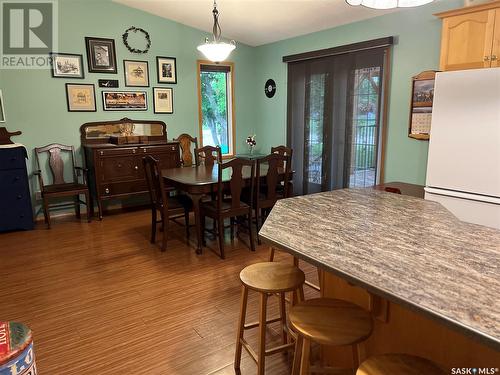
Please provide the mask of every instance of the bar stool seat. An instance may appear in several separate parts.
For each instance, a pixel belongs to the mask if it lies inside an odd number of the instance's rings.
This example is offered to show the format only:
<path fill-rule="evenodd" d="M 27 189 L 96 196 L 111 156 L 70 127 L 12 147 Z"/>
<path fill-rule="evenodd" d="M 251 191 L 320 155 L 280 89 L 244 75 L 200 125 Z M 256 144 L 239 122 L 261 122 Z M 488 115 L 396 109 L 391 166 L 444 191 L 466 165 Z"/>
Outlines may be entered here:
<path fill-rule="evenodd" d="M 242 283 L 242 294 L 234 366 L 237 374 L 240 374 L 240 366 L 242 350 L 244 348 L 249 353 L 251 358 L 257 363 L 258 375 L 263 375 L 265 371 L 265 357 L 271 355 L 289 350 L 294 347 L 294 343 L 288 341 L 288 335 L 290 332 L 287 325 L 285 301 L 285 293 L 291 291 L 299 296 L 297 300 L 301 301 L 304 299 L 303 292 L 303 286 L 305 279 L 305 273 L 293 265 L 276 262 L 264 262 L 251 265 L 242 270 L 240 274 L 240 279 Z M 259 322 L 246 323 L 246 314 L 249 289 L 260 294 Z M 275 347 L 266 349 L 266 325 L 275 322 L 280 322 L 282 338 L 282 344 Z M 268 296 L 278 294 L 280 300 L 279 307 L 280 312 L 279 316 L 275 318 L 267 319 L 267 306 Z M 252 348 L 244 338 L 244 330 L 259 328 L 259 346 L 257 352 Z"/>
<path fill-rule="evenodd" d="M 276 262 L 264 262 L 251 265 L 242 270 L 240 274 L 240 279 L 244 285 L 251 289 L 259 292 L 276 293 L 293 291 L 299 288 L 305 281 L 305 276 L 303 271 L 292 265 Z"/>
<path fill-rule="evenodd" d="M 416 356 L 405 354 L 384 354 L 371 357 L 364 361 L 358 369 L 355 375 L 390 375 L 394 374 L 403 375 L 443 375 L 446 373 L 435 364 L 429 360 Z"/>
<path fill-rule="evenodd" d="M 335 346 L 353 345 L 364 340 L 370 336 L 373 326 L 369 312 L 354 304 L 344 300 L 323 298 L 317 298 L 302 302 L 291 309 L 289 316 L 290 322 L 297 332 L 303 336 L 322 345 Z"/>
<path fill-rule="evenodd" d="M 353 368 L 357 369 L 359 360 L 357 345 L 369 337 L 373 329 L 373 322 L 369 312 L 350 302 L 336 299 L 316 298 L 299 303 L 290 310 L 289 317 L 291 328 L 298 333 L 292 374 L 298 374 L 300 368 L 300 375 L 312 372 L 327 372 L 338 373 L 344 369 L 329 367 L 313 368 L 310 364 L 310 352 L 311 342 L 329 346 L 352 346 L 353 360 Z"/>

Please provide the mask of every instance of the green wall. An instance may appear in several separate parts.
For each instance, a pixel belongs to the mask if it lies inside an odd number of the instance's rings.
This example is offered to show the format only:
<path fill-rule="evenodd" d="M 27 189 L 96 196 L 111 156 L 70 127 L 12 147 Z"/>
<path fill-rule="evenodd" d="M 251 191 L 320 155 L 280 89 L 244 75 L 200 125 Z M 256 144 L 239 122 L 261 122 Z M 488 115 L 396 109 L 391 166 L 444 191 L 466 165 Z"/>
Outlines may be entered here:
<path fill-rule="evenodd" d="M 273 145 L 286 142 L 286 98 L 287 86 L 286 81 L 287 69 L 286 64 L 282 62 L 282 57 L 291 54 L 338 46 L 388 36 L 395 36 L 397 41 L 393 49 L 392 64 L 385 171 L 385 180 L 424 184 L 427 160 L 428 142 L 414 140 L 407 137 L 411 77 L 421 71 L 439 68 L 439 61 L 441 21 L 432 15 L 434 13 L 463 6 L 463 1 L 455 0 L 447 0 L 417 8 L 405 10 L 382 16 L 258 47 L 256 51 L 256 61 L 259 61 L 259 87 L 257 107 L 259 116 L 257 122 L 258 126 L 255 130 L 260 150 L 267 150 Z M 272 77 L 277 83 L 277 93 L 272 99 L 268 99 L 263 92 L 265 80 Z"/>
<path fill-rule="evenodd" d="M 70 79 L 52 78 L 49 70 L 0 70 L 0 88 L 3 92 L 7 122 L 3 125 L 11 131 L 20 130 L 24 133 L 13 139 L 27 146 L 28 150 L 54 142 L 73 145 L 80 149 L 79 126 L 85 122 L 103 120 L 111 120 L 127 117 L 134 119 L 159 119 L 167 123 L 168 138 L 172 138 L 184 132 L 198 135 L 198 109 L 196 60 L 204 58 L 195 48 L 204 41 L 208 33 L 106 0 L 59 0 L 59 52 L 84 54 L 85 79 Z M 123 59 L 149 60 L 150 88 L 145 88 L 148 93 L 149 111 L 104 112 L 102 108 L 101 90 L 97 86 L 98 79 L 119 79 L 120 89 L 133 90 L 124 86 Z M 243 148 L 247 131 L 241 131 L 254 125 L 255 92 L 256 88 L 255 78 L 254 49 L 239 43 L 231 58 L 235 63 L 235 104 L 237 148 Z M 86 36 L 113 38 L 116 45 L 118 74 L 106 74 L 88 73 L 84 40 Z M 67 112 L 65 86 L 66 82 L 92 83 L 96 85 L 97 112 Z M 153 45 L 147 55 L 131 54 L 121 41 L 121 34 L 131 26 L 141 27 L 149 32 Z M 152 86 L 174 87 L 174 114 L 154 114 L 152 102 Z M 177 58 L 177 85 L 157 84 L 156 71 L 156 56 L 172 56 Z M 32 180 L 32 192 L 39 190 L 37 182 Z M 33 158 L 31 153 L 29 165 L 33 166 Z"/>
<path fill-rule="evenodd" d="M 15 140 L 26 145 L 28 149 L 54 142 L 72 144 L 79 148 L 79 126 L 87 121 L 110 120 L 125 117 L 140 119 L 161 119 L 167 123 L 169 139 L 183 132 L 198 134 L 198 117 L 196 61 L 202 57 L 195 48 L 208 34 L 187 26 L 105 0 L 59 0 L 59 52 L 83 54 L 86 62 L 84 36 L 113 38 L 116 42 L 118 75 L 89 73 L 85 62 L 85 80 L 72 80 L 52 78 L 49 70 L 0 70 L 0 87 L 3 91 L 8 130 L 20 130 L 24 133 Z M 395 180 L 424 184 L 427 155 L 427 143 L 407 138 L 410 85 L 411 76 L 424 70 L 439 68 L 440 22 L 432 13 L 461 6 L 461 0 L 446 0 L 422 7 L 403 11 L 255 48 L 239 43 L 231 58 L 235 63 L 236 150 L 240 152 L 247 150 L 243 140 L 249 134 L 257 134 L 258 150 L 269 150 L 270 146 L 285 143 L 286 105 L 286 64 L 281 62 L 284 55 L 325 48 L 392 35 L 397 37 L 392 60 L 386 165 L 386 181 Z M 98 79 L 107 78 L 120 80 L 120 89 L 124 88 L 123 59 L 149 60 L 150 86 L 174 87 L 174 115 L 154 114 L 152 107 L 152 88 L 147 89 L 150 109 L 146 112 L 106 112 L 102 110 L 101 89 L 97 88 Z M 65 87 L 65 82 L 92 83 L 96 84 L 97 113 L 67 113 Z M 150 33 L 153 45 L 148 55 L 137 55 L 128 52 L 121 41 L 121 34 L 130 26 L 142 27 Z M 177 57 L 178 85 L 157 85 L 155 59 L 157 55 Z M 278 88 L 276 96 L 270 100 L 263 93 L 264 82 L 269 78 L 275 78 Z M 38 191 L 37 183 L 32 181 L 32 191 Z M 30 153 L 30 168 L 34 159 Z"/>

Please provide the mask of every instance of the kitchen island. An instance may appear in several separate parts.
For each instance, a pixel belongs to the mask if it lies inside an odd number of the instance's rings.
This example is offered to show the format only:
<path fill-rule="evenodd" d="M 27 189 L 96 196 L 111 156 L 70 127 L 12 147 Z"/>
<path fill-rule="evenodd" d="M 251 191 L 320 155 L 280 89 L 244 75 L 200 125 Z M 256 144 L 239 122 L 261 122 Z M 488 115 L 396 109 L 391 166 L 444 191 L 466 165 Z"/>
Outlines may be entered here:
<path fill-rule="evenodd" d="M 345 189 L 282 200 L 277 203 L 259 233 L 262 240 L 274 247 L 287 252 L 328 272 L 322 282 L 322 295 L 353 300 L 371 310 L 377 319 L 374 334 L 367 342 L 367 354 L 387 351 L 414 352 L 447 366 L 500 366 L 500 231 L 460 221 L 438 203 L 408 196 L 367 189 Z"/>

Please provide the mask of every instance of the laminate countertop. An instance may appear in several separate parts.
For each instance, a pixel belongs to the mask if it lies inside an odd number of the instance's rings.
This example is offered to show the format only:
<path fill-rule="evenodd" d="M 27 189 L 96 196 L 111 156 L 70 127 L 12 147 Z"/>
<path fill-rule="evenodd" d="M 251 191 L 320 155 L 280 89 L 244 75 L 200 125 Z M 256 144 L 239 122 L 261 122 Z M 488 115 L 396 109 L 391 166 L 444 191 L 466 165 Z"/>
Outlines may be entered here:
<path fill-rule="evenodd" d="M 462 222 L 438 203 L 413 197 L 369 189 L 345 189 L 281 200 L 276 204 L 259 233 L 262 240 L 271 245 L 289 252 L 306 261 L 364 288 L 373 293 L 426 314 L 500 350 L 500 230 Z"/>

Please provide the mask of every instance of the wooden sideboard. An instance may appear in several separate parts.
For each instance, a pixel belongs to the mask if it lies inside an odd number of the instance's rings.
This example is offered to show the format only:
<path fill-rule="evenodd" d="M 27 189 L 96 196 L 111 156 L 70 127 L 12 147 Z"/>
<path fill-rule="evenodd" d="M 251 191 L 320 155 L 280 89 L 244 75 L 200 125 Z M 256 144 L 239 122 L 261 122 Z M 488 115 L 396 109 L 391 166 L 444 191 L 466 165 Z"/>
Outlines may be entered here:
<path fill-rule="evenodd" d="M 435 15 L 443 20 L 442 31 L 440 66 L 440 70 L 445 71 L 497 67 L 499 66 L 500 52 L 500 1 L 493 1 L 487 3 L 458 9 L 440 13 Z"/>
<path fill-rule="evenodd" d="M 82 146 L 84 151 L 86 166 L 88 170 L 92 200 L 96 200 L 98 207 L 100 220 L 102 216 L 103 202 L 113 199 L 121 199 L 144 194 L 148 191 L 141 158 L 150 155 L 159 160 L 162 168 L 171 168 L 180 167 L 180 154 L 178 142 L 167 141 L 166 124 L 160 121 L 148 121 L 124 119 L 117 121 L 87 123 L 81 126 L 81 132 Z M 141 143 L 125 144 L 114 144 L 110 142 L 119 137 L 128 137 L 134 140 L 138 139 Z M 145 129 L 151 127 L 156 127 L 156 129 Z"/>

